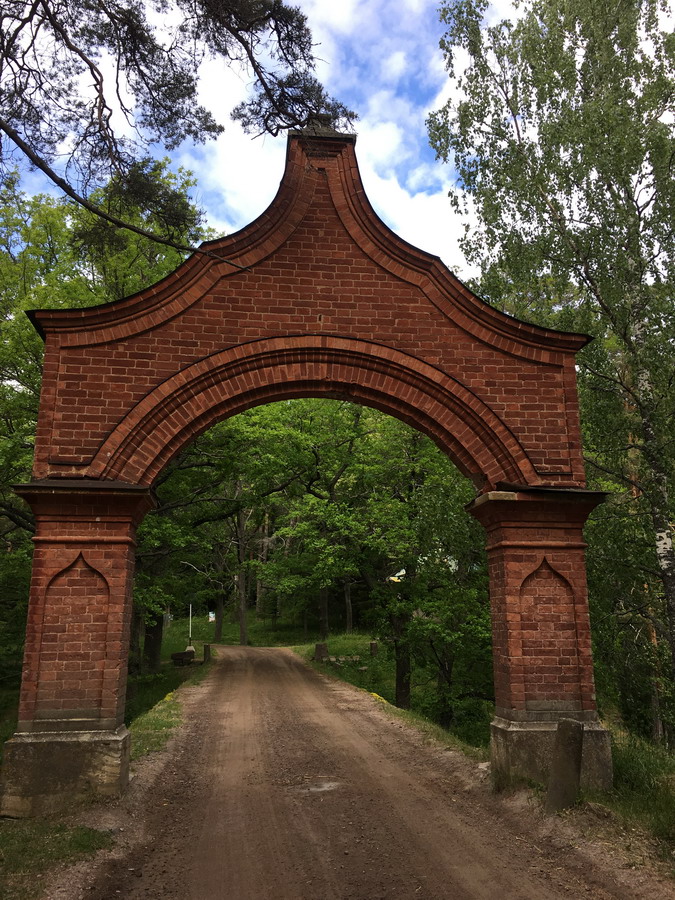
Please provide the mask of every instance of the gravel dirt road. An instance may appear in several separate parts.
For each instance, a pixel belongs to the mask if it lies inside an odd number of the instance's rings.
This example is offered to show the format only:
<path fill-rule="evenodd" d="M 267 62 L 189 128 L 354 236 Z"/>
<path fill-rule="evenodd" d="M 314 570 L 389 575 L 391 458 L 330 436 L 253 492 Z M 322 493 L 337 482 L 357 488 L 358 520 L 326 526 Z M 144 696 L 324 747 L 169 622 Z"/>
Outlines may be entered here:
<path fill-rule="evenodd" d="M 48 891 L 49 900 L 188 898 L 195 900 L 372 900 L 398 898 L 421 900 L 552 900 L 556 898 L 674 898 L 673 886 L 651 871 L 628 868 L 633 865 L 571 832 L 563 822 L 544 818 L 533 801 L 496 798 L 489 789 L 485 767 L 430 742 L 394 717 L 387 706 L 366 693 L 312 671 L 287 649 L 220 647 L 216 664 L 203 683 L 182 690 L 185 722 L 168 748 L 151 761 L 142 763 L 126 798 L 85 813 L 85 821 L 119 832 L 116 850 L 102 854 L 98 861 L 62 872 Z"/>

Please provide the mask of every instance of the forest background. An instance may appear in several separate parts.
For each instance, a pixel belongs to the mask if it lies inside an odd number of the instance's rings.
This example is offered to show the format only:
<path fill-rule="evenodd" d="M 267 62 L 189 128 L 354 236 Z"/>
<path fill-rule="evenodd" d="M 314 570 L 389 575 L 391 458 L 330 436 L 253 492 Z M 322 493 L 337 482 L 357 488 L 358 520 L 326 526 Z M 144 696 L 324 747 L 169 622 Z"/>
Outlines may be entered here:
<path fill-rule="evenodd" d="M 431 147 L 458 173 L 451 201 L 468 226 L 461 247 L 477 275 L 470 285 L 491 304 L 532 322 L 592 334 L 595 339 L 579 356 L 578 372 L 589 486 L 610 493 L 586 529 L 596 676 L 601 713 L 617 726 L 672 750 L 675 733 L 675 558 L 673 550 L 675 451 L 674 181 L 675 42 L 658 17 L 663 4 L 636 0 L 599 7 L 581 0 L 528 0 L 512 22 L 486 24 L 486 3 L 462 0 L 441 5 L 442 43 L 453 97 L 428 118 Z M 237 617 L 243 643 L 251 616 L 276 629 L 292 622 L 309 637 L 359 628 L 376 638 L 395 664 L 395 702 L 416 707 L 472 743 L 486 742 L 492 702 L 489 606 L 482 531 L 463 509 L 474 489 L 428 439 L 376 411 L 343 403 L 307 399 L 257 408 L 215 426 L 169 465 L 155 485 L 160 502 L 140 530 L 134 606 L 131 671 L 157 669 L 165 615 L 216 613 L 216 631 L 225 617 Z M 54 133 L 82 134 L 66 166 L 37 118 L 18 102 L 3 105 L 3 178 L 0 199 L 0 536 L 0 685 L 9 704 L 18 684 L 30 571 L 32 519 L 10 486 L 29 480 L 40 384 L 41 342 L 22 312 L 30 308 L 87 306 L 127 296 L 170 272 L 200 240 L 211 236 L 191 198 L 192 176 L 147 153 L 147 144 L 175 146 L 174 122 L 164 112 L 165 133 L 144 134 L 156 96 L 149 92 L 130 114 L 147 104 L 136 144 L 116 143 L 104 132 L 99 145 L 55 104 Z M 311 44 L 298 17 L 241 19 L 245 13 L 285 9 L 285 4 L 240 3 L 229 36 L 247 39 L 251 65 L 266 61 L 253 100 L 236 113 L 250 128 L 270 131 L 303 125 L 315 111 L 327 112 L 344 128 L 354 116 L 327 95 L 312 75 Z M 7 148 L 15 136 L 68 188 L 67 197 L 25 193 Z M 90 60 L 113 37 L 102 27 L 82 30 Z M 13 78 L 11 48 L 4 44 L 2 77 Z M 190 119 L 185 94 L 185 133 L 209 121 Z M 220 43 L 210 50 L 232 58 L 235 45 Z M 43 5 L 59 21 L 60 3 Z"/>

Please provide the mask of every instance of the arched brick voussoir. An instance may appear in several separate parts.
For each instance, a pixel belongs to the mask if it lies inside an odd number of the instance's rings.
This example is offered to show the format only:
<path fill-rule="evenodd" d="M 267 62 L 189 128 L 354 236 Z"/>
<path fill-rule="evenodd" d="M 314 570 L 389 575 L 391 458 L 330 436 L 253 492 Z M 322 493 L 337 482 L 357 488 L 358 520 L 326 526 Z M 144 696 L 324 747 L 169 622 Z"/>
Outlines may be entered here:
<path fill-rule="evenodd" d="M 113 430 L 96 454 L 88 473 L 94 477 L 149 485 L 178 451 L 214 423 L 256 405 L 295 397 L 338 397 L 381 409 L 425 432 L 446 452 L 466 475 L 492 485 L 502 480 L 531 485 L 542 483 L 521 445 L 498 416 L 467 388 L 432 366 L 392 348 L 370 342 L 319 335 L 307 335 L 253 341 L 205 358 L 180 371 L 146 395 Z"/>

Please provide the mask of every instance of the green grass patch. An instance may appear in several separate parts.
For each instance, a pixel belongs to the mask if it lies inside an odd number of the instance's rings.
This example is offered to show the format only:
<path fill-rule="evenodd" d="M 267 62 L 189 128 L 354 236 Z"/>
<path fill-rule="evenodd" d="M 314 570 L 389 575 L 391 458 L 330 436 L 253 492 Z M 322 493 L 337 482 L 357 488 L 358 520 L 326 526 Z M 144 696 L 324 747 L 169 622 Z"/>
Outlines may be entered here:
<path fill-rule="evenodd" d="M 287 646 L 306 643 L 311 640 L 320 641 L 318 633 L 311 632 L 307 633 L 302 626 L 285 620 L 261 619 L 252 611 L 247 619 L 248 645 L 264 647 Z M 226 616 L 223 625 L 221 643 L 232 645 L 240 644 L 240 632 L 239 625 Z M 211 630 L 210 634 L 213 635 L 215 626 L 211 622 L 208 626 Z"/>
<path fill-rule="evenodd" d="M 175 693 L 184 683 L 198 684 L 208 673 L 210 665 L 197 662 L 203 658 L 203 644 L 212 642 L 213 625 L 193 621 L 192 638 L 196 653 L 196 662 L 189 666 L 174 666 L 170 660 L 171 654 L 185 649 L 188 631 L 188 620 L 174 620 L 165 631 L 162 644 L 162 666 L 159 672 L 130 678 L 126 708 L 126 719 L 132 736 L 131 755 L 133 760 L 165 747 L 173 731 L 182 722 L 181 705 Z"/>
<path fill-rule="evenodd" d="M 213 642 L 213 624 L 193 619 L 192 638 L 195 651 L 195 662 L 189 666 L 175 666 L 171 661 L 171 653 L 184 651 L 187 645 L 189 627 L 188 620 L 173 620 L 164 631 L 161 652 L 162 664 L 159 672 L 129 676 L 128 681 L 125 714 L 125 719 L 128 725 L 150 710 L 166 696 L 176 690 L 186 681 L 197 682 L 206 675 L 208 667 L 200 664 L 204 657 L 204 644 Z"/>
<path fill-rule="evenodd" d="M 627 825 L 637 823 L 658 840 L 671 856 L 675 848 L 675 755 L 639 737 L 620 731 L 612 731 L 612 751 L 614 771 L 614 788 L 611 792 L 593 797 L 614 811 Z"/>
<path fill-rule="evenodd" d="M 48 820 L 18 820 L 0 819 L 0 896 L 20 900 L 29 900 L 40 895 L 42 891 L 42 875 L 56 863 L 71 863 L 94 854 L 99 850 L 111 845 L 112 839 L 108 833 L 80 826 L 70 827 Z"/>
<path fill-rule="evenodd" d="M 174 730 L 182 720 L 181 705 L 174 692 L 170 692 L 148 711 L 138 716 L 131 721 L 129 727 L 131 734 L 131 757 L 133 761 L 151 752 L 159 750 L 165 746 Z"/>
<path fill-rule="evenodd" d="M 178 689 L 182 684 L 191 679 L 202 666 L 176 667 L 169 663 L 164 663 L 160 671 L 152 674 L 133 676 L 128 679 L 125 719 L 127 723 L 131 723 L 150 710 L 168 694 Z"/>

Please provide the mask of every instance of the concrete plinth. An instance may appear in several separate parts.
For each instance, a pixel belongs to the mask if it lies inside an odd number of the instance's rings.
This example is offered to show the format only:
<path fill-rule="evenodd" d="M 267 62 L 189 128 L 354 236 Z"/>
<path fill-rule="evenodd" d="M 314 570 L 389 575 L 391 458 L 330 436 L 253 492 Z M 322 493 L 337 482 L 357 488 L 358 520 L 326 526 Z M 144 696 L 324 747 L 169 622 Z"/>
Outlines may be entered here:
<path fill-rule="evenodd" d="M 0 776 L 0 815 L 18 818 L 56 813 L 71 807 L 74 801 L 90 797 L 115 797 L 121 795 L 127 787 L 129 774 L 130 736 L 126 727 L 122 726 L 114 731 L 93 731 L 17 733 L 4 745 L 4 759 Z"/>
<path fill-rule="evenodd" d="M 557 721 L 514 721 L 498 717 L 491 724 L 491 752 L 493 779 L 496 787 L 500 789 L 520 780 L 525 779 L 546 785 L 548 778 L 556 735 Z M 611 748 L 609 732 L 596 719 L 584 722 L 581 780 L 582 788 L 597 790 L 610 790 L 613 782 Z"/>

